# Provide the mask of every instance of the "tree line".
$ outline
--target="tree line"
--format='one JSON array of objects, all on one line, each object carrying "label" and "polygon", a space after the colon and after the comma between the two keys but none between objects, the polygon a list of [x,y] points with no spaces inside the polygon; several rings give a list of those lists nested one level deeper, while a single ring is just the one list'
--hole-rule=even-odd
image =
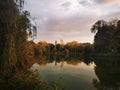
[{"label": "tree line", "polygon": [[34,41],[30,41],[28,42],[29,44],[29,48],[30,52],[29,50],[29,55],[32,55],[34,57],[45,55],[52,55],[50,54],[55,55],[65,55],[63,56],[67,55],[65,56],[70,55],[78,55],[82,56],[89,55],[93,54],[91,53],[93,49],[91,48],[93,48],[92,44],[88,43],[80,43],[76,41],[68,42],[66,44],[62,43],[57,43],[57,41],[55,41],[55,44],[51,43],[47,43],[46,41],[41,41],[37,43],[34,43]]},{"label": "tree line", "polygon": [[34,56],[45,55],[52,54],[57,55],[61,55],[78,54],[82,56],[86,56],[86,57],[91,55],[103,53],[101,54],[120,54],[120,20],[116,19],[114,19],[110,21],[100,20],[99,20],[93,24],[92,29],[91,27],[91,32],[95,34],[94,38],[94,42],[93,44],[87,43],[80,43],[76,41],[67,42],[65,45],[63,40],[60,40],[60,43],[57,43],[57,41],[55,41],[55,44],[51,43],[47,43],[46,41],[41,41],[37,43],[36,43],[33,41],[28,41],[29,44],[32,49],[30,50],[33,50],[28,53],[30,53],[34,55]]}]

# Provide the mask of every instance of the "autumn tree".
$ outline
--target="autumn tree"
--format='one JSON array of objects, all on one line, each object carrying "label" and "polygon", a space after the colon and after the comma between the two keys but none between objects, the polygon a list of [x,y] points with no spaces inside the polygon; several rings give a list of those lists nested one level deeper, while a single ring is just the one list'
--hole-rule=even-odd
[{"label": "autumn tree", "polygon": [[35,36],[36,34],[36,27],[32,25],[29,19],[29,15],[30,15],[28,11],[23,11],[22,9],[24,4],[24,0],[0,0],[0,72],[5,74],[4,76],[8,77],[10,73],[11,74],[14,73],[18,69],[22,68],[26,65],[27,61],[27,39],[28,35],[31,36]]}]

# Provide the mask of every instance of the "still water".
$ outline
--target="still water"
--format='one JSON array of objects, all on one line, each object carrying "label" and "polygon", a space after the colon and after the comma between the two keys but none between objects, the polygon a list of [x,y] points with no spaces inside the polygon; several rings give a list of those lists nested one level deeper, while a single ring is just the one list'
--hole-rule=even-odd
[{"label": "still water", "polygon": [[[118,65],[116,68],[111,66],[110,66],[112,62],[115,67],[117,63],[116,63],[112,60],[106,60],[106,63],[104,60],[104,63],[102,62],[103,60],[89,60],[81,59],[77,57],[72,57],[62,58],[58,56],[58,57],[46,58],[46,57],[39,58],[39,62],[34,64],[32,68],[34,70],[38,70],[40,75],[42,79],[47,81],[50,82],[60,79],[62,79],[62,81],[66,89],[67,90],[110,90],[108,89],[115,90],[120,90],[119,86],[120,83],[120,73],[119,73],[120,69],[118,69]],[[115,75],[117,76],[115,78],[114,75]],[[108,70],[111,69],[111,71]],[[110,78],[111,82],[109,80]],[[114,83],[113,84],[113,85],[110,84]],[[117,71],[116,69],[117,67]],[[115,87],[114,85],[115,83]],[[117,84],[118,86],[116,86]],[[107,85],[104,85],[105,84]]]}]

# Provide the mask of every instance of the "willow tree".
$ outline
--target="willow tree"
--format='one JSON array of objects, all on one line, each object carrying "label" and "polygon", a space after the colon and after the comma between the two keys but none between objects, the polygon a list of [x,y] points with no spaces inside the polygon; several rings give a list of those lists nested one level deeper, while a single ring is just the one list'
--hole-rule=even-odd
[{"label": "willow tree", "polygon": [[0,71],[1,73],[5,73],[5,76],[9,76],[9,75],[14,73],[17,69],[24,68],[27,62],[27,43],[27,39],[29,35],[31,36],[35,36],[36,32],[36,30],[35,26],[32,25],[30,21],[29,16],[30,15],[28,11],[23,11],[22,9],[24,4],[24,0],[0,0]]}]

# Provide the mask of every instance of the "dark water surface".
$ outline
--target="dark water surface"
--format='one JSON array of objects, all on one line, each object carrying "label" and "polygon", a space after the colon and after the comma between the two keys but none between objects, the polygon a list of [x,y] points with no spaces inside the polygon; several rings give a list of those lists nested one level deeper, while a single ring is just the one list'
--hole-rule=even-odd
[{"label": "dark water surface", "polygon": [[96,58],[95,60],[86,59],[82,59],[79,57],[66,57],[57,56],[53,57],[40,57],[38,61],[40,62],[34,64],[32,68],[33,70],[37,69],[39,71],[40,75],[43,80],[48,80],[46,81],[50,82],[54,81],[58,79],[62,79],[62,81],[66,89],[67,90],[120,90],[120,68],[119,59],[114,59],[116,60],[111,59],[99,58],[100,59]]}]

